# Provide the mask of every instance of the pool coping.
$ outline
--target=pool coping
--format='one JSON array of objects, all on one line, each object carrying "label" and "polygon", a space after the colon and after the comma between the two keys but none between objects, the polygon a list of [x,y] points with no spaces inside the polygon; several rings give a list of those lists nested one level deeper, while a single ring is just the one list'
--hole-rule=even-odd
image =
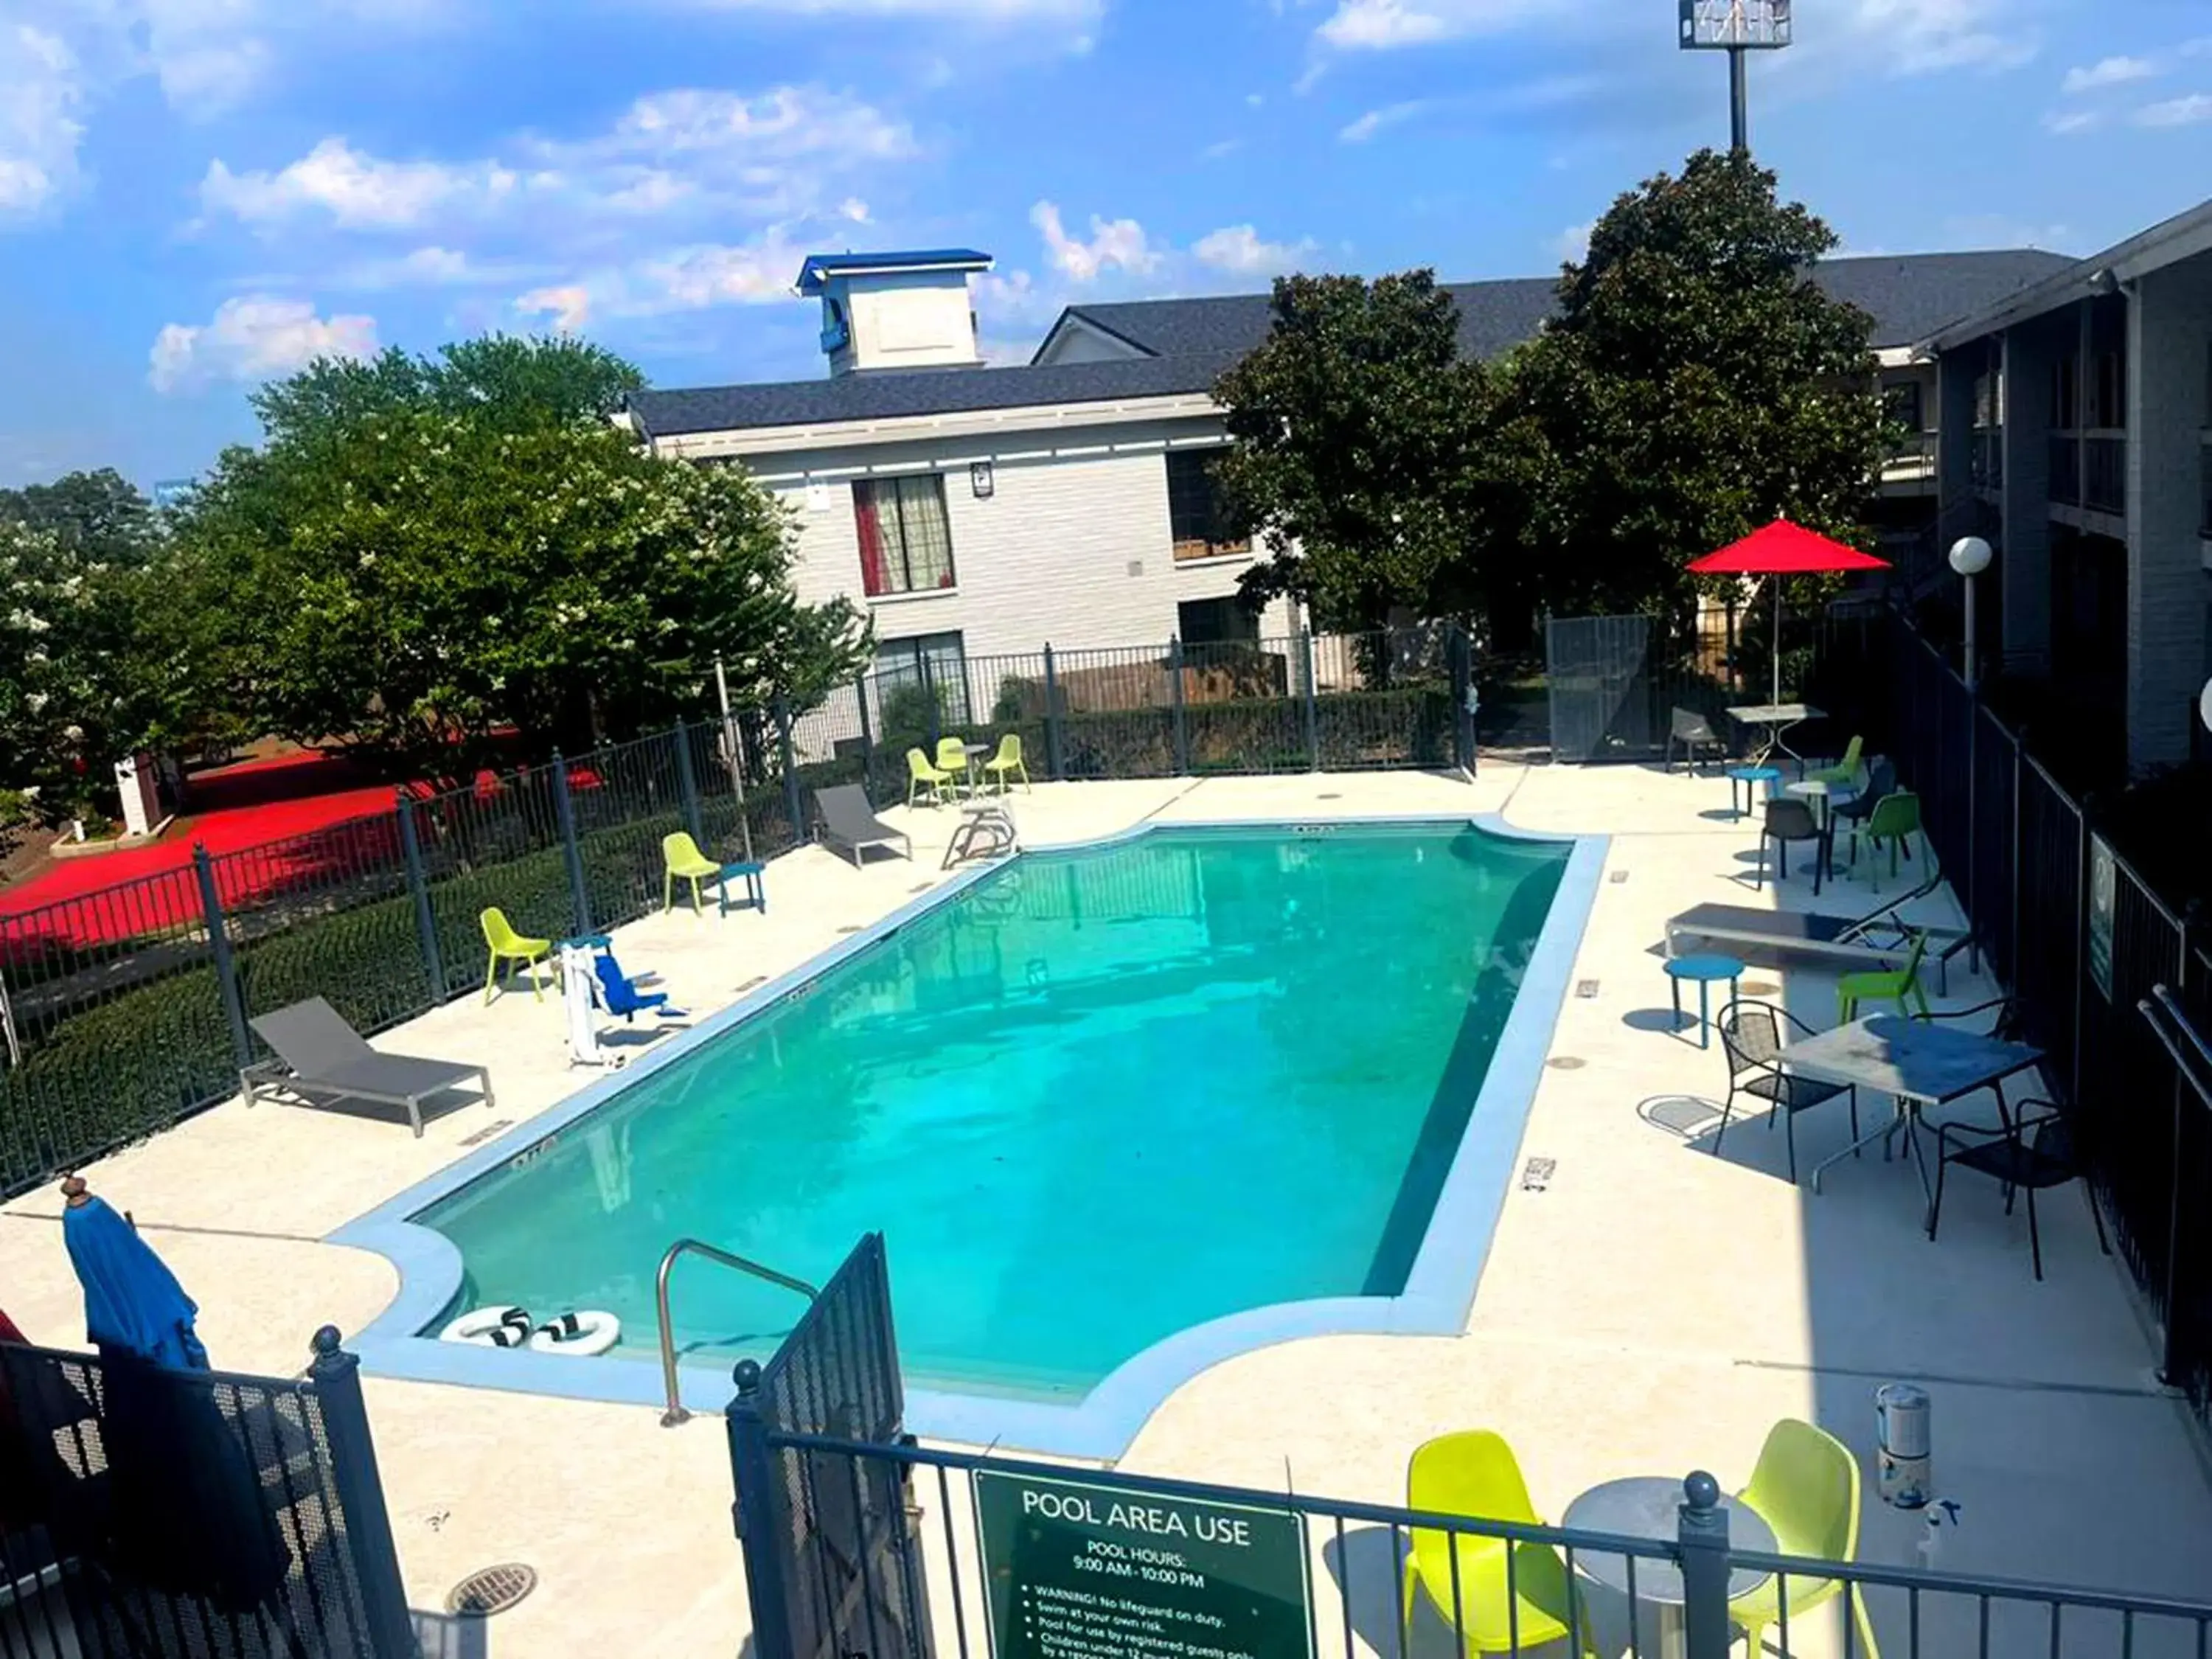
[{"label": "pool coping", "polygon": [[[907,1428],[926,1437],[1109,1462],[1123,1455],[1151,1415],[1178,1389],[1223,1360],[1283,1342],[1325,1335],[1398,1334],[1451,1336],[1463,1333],[1513,1175],[1513,1166],[1597,892],[1610,837],[1522,830],[1495,813],[1424,812],[1332,816],[1273,814],[1144,822],[1107,836],[1036,845],[1026,853],[1078,852],[1182,830],[1465,823],[1502,839],[1567,846],[1570,854],[1405,1285],[1399,1296],[1312,1298],[1245,1310],[1179,1331],[1130,1357],[1074,1404],[913,1387],[907,1390]],[[383,1255],[400,1279],[392,1301],[349,1343],[371,1376],[612,1403],[665,1406],[659,1364],[641,1360],[580,1361],[570,1356],[488,1348],[417,1335],[447,1308],[463,1278],[462,1256],[448,1238],[410,1218],[581,1119],[643,1078],[674,1063],[1008,866],[1001,859],[963,872],[837,943],[326,1235],[323,1242]],[[682,1400],[694,1412],[721,1411],[733,1389],[720,1363],[678,1365]]]}]

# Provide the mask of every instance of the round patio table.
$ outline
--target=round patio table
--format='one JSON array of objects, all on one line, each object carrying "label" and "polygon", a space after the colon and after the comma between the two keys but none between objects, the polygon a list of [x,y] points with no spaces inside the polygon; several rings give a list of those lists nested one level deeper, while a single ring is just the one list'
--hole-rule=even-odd
[{"label": "round patio table", "polygon": [[[1674,1477],[1630,1477],[1604,1483],[1583,1493],[1570,1504],[1561,1523],[1566,1529],[1672,1542],[1678,1535],[1680,1510],[1685,1498],[1683,1480]],[[1672,1561],[1634,1557],[1633,1599],[1658,1608],[1661,1654],[1667,1659],[1679,1659],[1685,1647],[1681,1610],[1687,1596],[1680,1569]],[[1718,1504],[1729,1520],[1730,1548],[1757,1553],[1778,1553],[1778,1543],[1771,1528],[1755,1511],[1724,1494]],[[1577,1547],[1573,1557],[1577,1572],[1627,1597],[1631,1595],[1630,1556]],[[1731,1572],[1727,1590],[1731,1601],[1751,1593],[1772,1577],[1765,1570],[1741,1567]]]}]

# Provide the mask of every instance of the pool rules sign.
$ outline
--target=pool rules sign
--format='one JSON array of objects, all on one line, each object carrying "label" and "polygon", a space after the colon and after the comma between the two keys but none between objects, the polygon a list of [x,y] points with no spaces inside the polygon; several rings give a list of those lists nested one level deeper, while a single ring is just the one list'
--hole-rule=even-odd
[{"label": "pool rules sign", "polygon": [[1076,1481],[978,1470],[973,1482],[994,1659],[1312,1659],[1307,1553],[1302,1517],[1282,1510],[1169,1497]]}]

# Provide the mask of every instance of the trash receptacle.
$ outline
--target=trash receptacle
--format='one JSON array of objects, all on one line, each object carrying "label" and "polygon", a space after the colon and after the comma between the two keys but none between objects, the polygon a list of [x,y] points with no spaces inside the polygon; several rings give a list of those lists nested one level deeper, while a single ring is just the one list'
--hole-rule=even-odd
[{"label": "trash receptacle", "polygon": [[1930,1398],[1924,1389],[1908,1383],[1889,1383],[1875,1391],[1879,1487],[1883,1501],[1900,1509],[1916,1510],[1926,1507],[1931,1494]]}]

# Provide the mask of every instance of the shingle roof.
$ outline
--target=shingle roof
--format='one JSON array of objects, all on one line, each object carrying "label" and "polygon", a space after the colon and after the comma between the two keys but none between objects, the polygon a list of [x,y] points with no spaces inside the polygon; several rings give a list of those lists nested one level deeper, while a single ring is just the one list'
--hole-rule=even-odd
[{"label": "shingle roof", "polygon": [[1008,408],[1112,401],[1205,392],[1235,360],[1235,355],[1200,354],[1062,365],[872,372],[809,380],[632,393],[627,405],[648,435],[665,436],[774,427],[805,426]]},{"label": "shingle roof", "polygon": [[[1269,322],[1269,296],[1255,295],[1071,307],[1069,313],[1109,331],[1150,356],[1116,362],[869,373],[797,381],[638,392],[628,404],[647,434],[664,436],[1146,398],[1206,392],[1221,373],[1266,338]],[[1876,348],[1902,346],[1926,338],[1943,324],[1984,308],[2074,263],[2060,254],[2019,251],[1853,258],[1826,261],[1814,276],[1826,292],[1863,307],[1875,318],[1872,343]],[[1488,359],[1534,336],[1554,307],[1553,278],[1522,278],[1449,285],[1459,310],[1462,350]]]}]

